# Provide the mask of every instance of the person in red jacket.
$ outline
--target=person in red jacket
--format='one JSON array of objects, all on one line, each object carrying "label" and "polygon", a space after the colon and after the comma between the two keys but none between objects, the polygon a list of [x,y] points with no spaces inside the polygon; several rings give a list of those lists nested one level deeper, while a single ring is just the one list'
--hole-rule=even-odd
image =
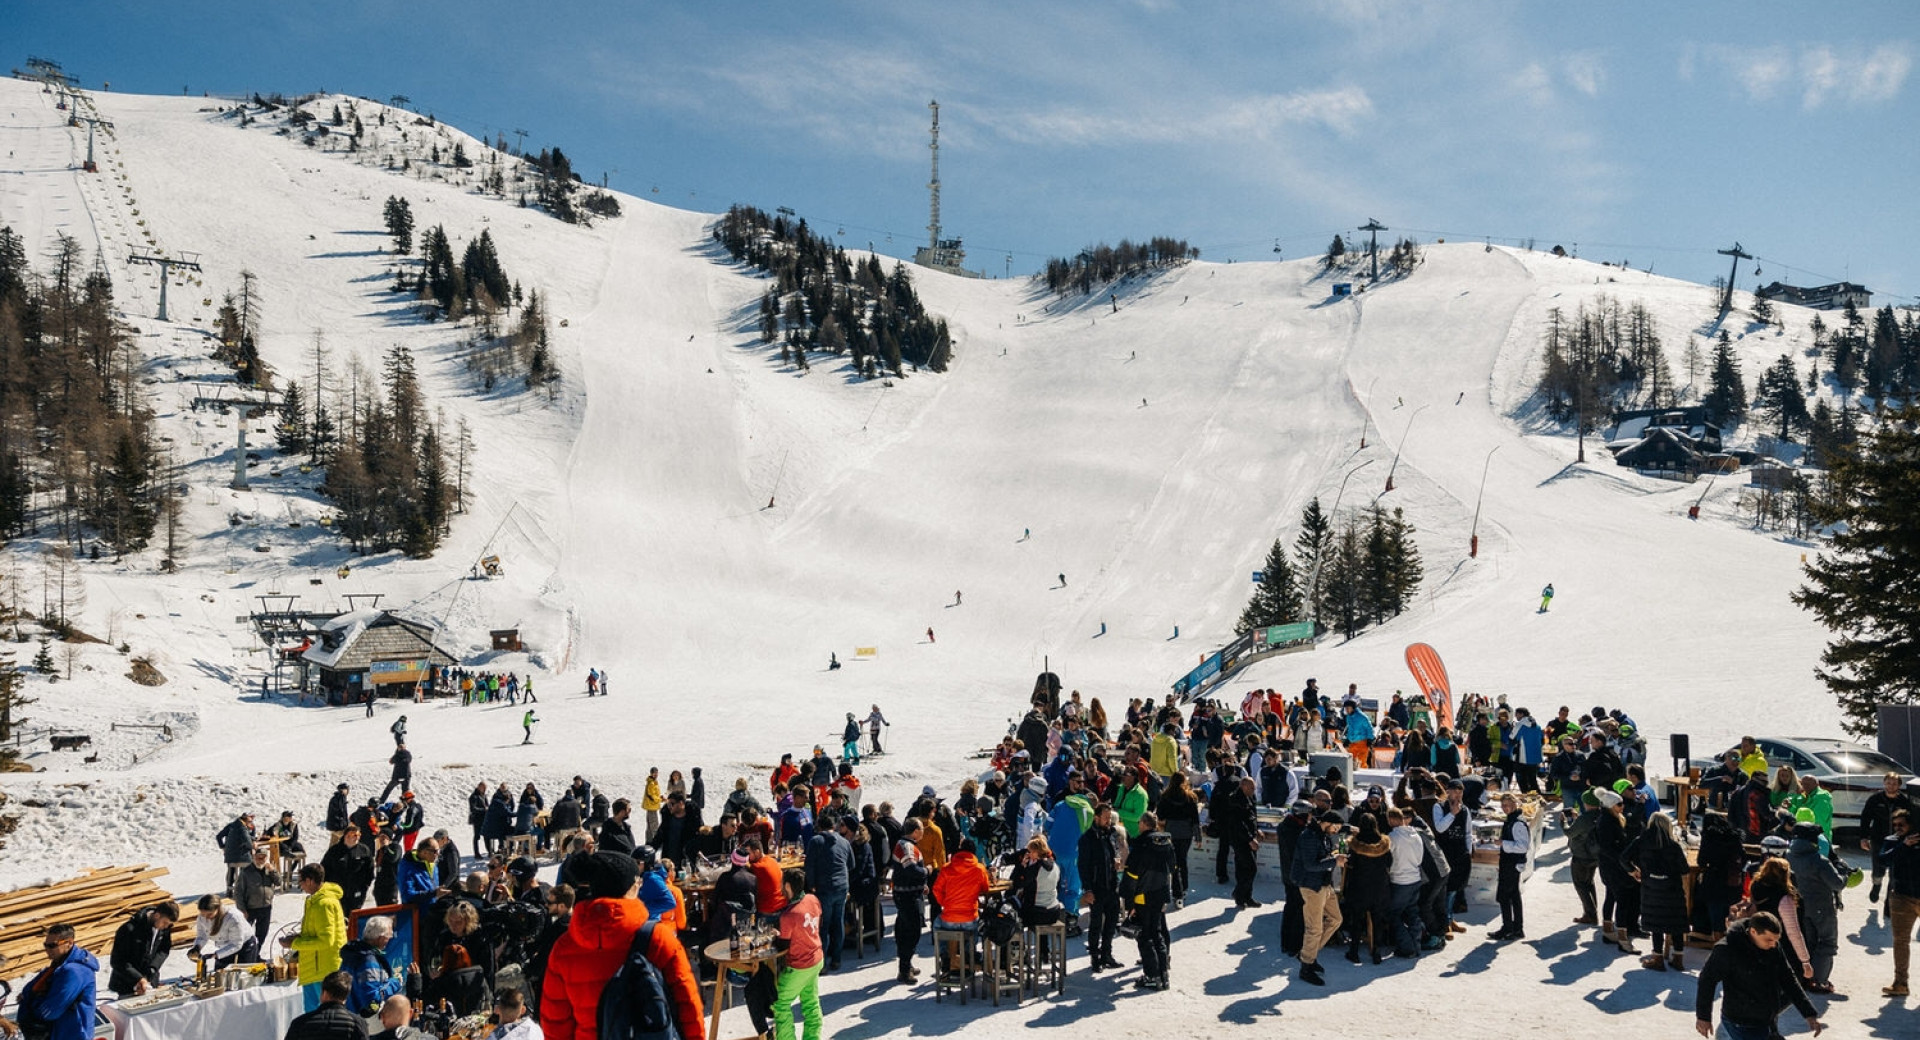
[{"label": "person in red jacket", "polygon": [[[583,881],[592,897],[576,906],[565,934],[557,940],[549,956],[540,1001],[540,1028],[552,1040],[597,1040],[597,1014],[602,991],[626,959],[636,935],[649,918],[645,905],[636,898],[640,882],[639,870],[630,856],[602,852],[581,858],[574,866],[573,876]],[[682,1037],[697,1038],[706,1034],[705,1015],[697,980],[686,952],[672,928],[654,928],[645,957],[661,972]]]},{"label": "person in red jacket", "polygon": [[978,927],[979,899],[989,891],[990,881],[987,871],[979,862],[975,842],[969,838],[963,840],[959,850],[938,875],[933,886],[935,899],[941,909],[935,926],[972,931]]},{"label": "person in red jacket", "polygon": [[755,910],[761,924],[776,925],[788,902],[783,893],[784,873],[776,858],[766,854],[757,841],[749,841],[746,846],[750,867],[756,880],[756,901]]}]

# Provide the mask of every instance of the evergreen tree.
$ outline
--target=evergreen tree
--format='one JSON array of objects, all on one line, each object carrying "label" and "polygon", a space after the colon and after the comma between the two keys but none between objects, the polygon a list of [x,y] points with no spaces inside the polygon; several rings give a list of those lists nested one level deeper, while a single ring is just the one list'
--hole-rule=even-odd
[{"label": "evergreen tree", "polygon": [[1920,705],[1920,616],[1920,408],[1908,405],[1886,419],[1854,455],[1841,457],[1833,471],[1835,493],[1812,503],[1816,520],[1834,530],[1828,548],[1803,567],[1809,581],[1793,593],[1794,602],[1813,613],[1833,633],[1816,673],[1839,701],[1845,729],[1856,736],[1867,737],[1877,731],[1879,705]]},{"label": "evergreen tree", "polygon": [[1775,319],[1775,312],[1771,301],[1768,297],[1756,294],[1753,299],[1753,303],[1750,312],[1755,321],[1765,324],[1772,324]]},{"label": "evergreen tree", "polygon": [[307,414],[303,393],[298,382],[290,382],[283,393],[279,411],[279,421],[275,429],[278,446],[284,454],[295,455],[305,451],[308,444]]},{"label": "evergreen tree", "polygon": [[1714,350],[1708,390],[1702,401],[1708,423],[1730,433],[1739,426],[1745,415],[1748,399],[1738,360],[1733,352],[1728,334],[1722,329]]},{"label": "evergreen tree", "polygon": [[50,639],[42,638],[38,644],[38,649],[32,662],[32,667],[43,674],[53,674],[57,669],[51,651]]},{"label": "evergreen tree", "polygon": [[385,221],[388,232],[392,239],[395,252],[403,255],[411,253],[414,227],[414,220],[408,200],[398,196],[389,196],[385,204]]},{"label": "evergreen tree", "polygon": [[1315,496],[1302,512],[1300,531],[1295,537],[1294,550],[1306,611],[1312,618],[1319,619],[1326,617],[1325,578],[1323,571],[1328,553],[1333,541],[1332,524]]},{"label": "evergreen tree", "polygon": [[1794,432],[1807,430],[1811,418],[1794,363],[1789,354],[1784,354],[1760,376],[1754,407],[1759,416],[1777,424],[1779,440],[1792,441]]},{"label": "evergreen tree", "polygon": [[759,311],[762,342],[772,342],[779,333],[780,326],[777,301],[774,294],[770,288],[761,298]]},{"label": "evergreen tree", "polygon": [[1236,632],[1242,634],[1257,628],[1290,623],[1300,619],[1301,599],[1284,540],[1276,538],[1271,547],[1263,569],[1262,579],[1236,625]]},{"label": "evergreen tree", "polygon": [[36,701],[23,695],[24,679],[16,666],[11,652],[0,653],[0,771],[4,771],[18,756],[17,744],[11,747],[5,745],[15,740],[14,727],[24,725],[27,719],[19,714],[21,710]]},{"label": "evergreen tree", "polygon": [[1338,629],[1350,640],[1364,627],[1366,568],[1366,559],[1364,537],[1357,519],[1350,516],[1341,526],[1328,551],[1328,558],[1323,565],[1323,591],[1333,623],[1330,627]]},{"label": "evergreen tree", "polygon": [[1323,262],[1323,268],[1330,269],[1341,261],[1347,251],[1347,247],[1341,235],[1336,233],[1326,252]]}]

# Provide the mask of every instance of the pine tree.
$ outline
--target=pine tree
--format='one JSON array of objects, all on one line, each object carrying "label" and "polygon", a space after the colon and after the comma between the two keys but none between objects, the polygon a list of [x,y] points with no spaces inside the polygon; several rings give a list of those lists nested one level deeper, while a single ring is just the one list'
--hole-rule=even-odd
[{"label": "pine tree", "polygon": [[1910,404],[1887,418],[1855,454],[1841,458],[1832,473],[1836,493],[1813,501],[1815,520],[1834,529],[1829,548],[1803,567],[1809,581],[1793,593],[1794,602],[1813,613],[1833,633],[1816,673],[1839,701],[1845,730],[1862,738],[1877,732],[1879,705],[1920,705],[1920,642],[1912,637],[1920,628],[1920,409]]},{"label": "pine tree", "polygon": [[1341,235],[1336,233],[1326,252],[1323,262],[1323,268],[1330,269],[1341,261],[1347,251],[1347,247]]},{"label": "pine tree", "polygon": [[56,667],[51,650],[51,641],[46,638],[41,638],[38,644],[38,649],[32,662],[32,667],[43,674],[54,674]]},{"label": "pine tree", "polygon": [[1364,627],[1365,559],[1364,537],[1357,518],[1350,517],[1341,527],[1329,549],[1329,558],[1323,566],[1323,592],[1335,627],[1350,640]]},{"label": "pine tree", "polygon": [[1702,401],[1709,424],[1729,432],[1737,428],[1745,416],[1748,399],[1738,360],[1733,352],[1728,334],[1723,329],[1714,350],[1708,390]]},{"label": "pine tree", "polygon": [[279,411],[279,421],[275,429],[278,446],[284,454],[293,455],[305,452],[308,442],[307,414],[303,393],[298,382],[290,382],[283,393]]},{"label": "pine tree", "polygon": [[151,538],[155,525],[155,512],[151,496],[149,451],[134,430],[124,426],[118,434],[111,465],[102,473],[102,507],[97,520],[104,536],[118,556],[143,548]]},{"label": "pine tree", "polygon": [[1263,569],[1262,579],[1236,625],[1236,632],[1242,634],[1257,628],[1290,623],[1300,619],[1301,599],[1284,540],[1276,538],[1271,547]]},{"label": "pine tree", "polygon": [[774,293],[769,289],[761,298],[759,313],[760,313],[761,342],[772,342],[779,333],[780,325],[778,307]]},{"label": "pine tree", "polygon": [[408,200],[398,196],[389,196],[385,204],[385,221],[388,232],[392,239],[395,252],[404,255],[411,253],[414,227],[414,220]]},{"label": "pine tree", "polygon": [[1294,552],[1307,614],[1316,620],[1326,616],[1325,577],[1323,573],[1327,554],[1333,540],[1332,526],[1316,496],[1302,512],[1300,530],[1295,539]]},{"label": "pine tree", "polygon": [[0,771],[4,771],[18,756],[18,745],[6,748],[6,743],[14,740],[14,727],[24,725],[27,719],[19,715],[21,709],[36,702],[23,694],[24,679],[15,664],[12,652],[0,653]]},{"label": "pine tree", "polygon": [[1791,441],[1795,431],[1806,431],[1811,418],[1793,360],[1789,354],[1784,354],[1760,376],[1754,406],[1756,414],[1778,425],[1778,438],[1783,441]]}]

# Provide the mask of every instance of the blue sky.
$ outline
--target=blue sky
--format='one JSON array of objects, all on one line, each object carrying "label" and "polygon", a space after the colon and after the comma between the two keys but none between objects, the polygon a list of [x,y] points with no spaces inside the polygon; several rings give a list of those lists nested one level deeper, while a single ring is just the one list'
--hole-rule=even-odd
[{"label": "blue sky", "polygon": [[1920,261],[1897,246],[1920,222],[1920,138],[1913,65],[1920,52],[1920,3],[1867,0],[1846,4],[1584,4],[1359,0],[1116,0],[756,3],[376,3],[101,2],[9,4],[10,66],[32,55],[58,60],[88,87],[156,93],[332,90],[384,99],[396,94],[472,132],[527,129],[529,147],[559,144],[582,173],[671,205],[717,212],[734,202],[791,207],[848,243],[906,257],[926,237],[928,99],[941,101],[944,233],[965,238],[971,267],[1019,274],[1094,242],[1163,234],[1184,238],[1213,260],[1308,256],[1370,217],[1416,238],[1528,240],[1703,282],[1726,272],[1714,250],[1739,241],[1761,258],[1761,281],[1859,280],[1894,304],[1920,296]]}]

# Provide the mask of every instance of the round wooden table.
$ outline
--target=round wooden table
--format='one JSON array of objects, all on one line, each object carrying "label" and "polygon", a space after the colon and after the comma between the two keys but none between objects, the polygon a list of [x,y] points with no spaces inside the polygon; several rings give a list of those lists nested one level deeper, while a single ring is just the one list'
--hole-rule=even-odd
[{"label": "round wooden table", "polygon": [[[703,956],[717,966],[712,998],[709,1002],[709,1023],[708,1040],[718,1040],[721,1013],[725,1008],[728,991],[727,971],[739,971],[750,977],[763,965],[770,965],[776,968],[783,954],[770,946],[757,955],[734,954],[731,949],[731,940],[722,939],[710,944],[702,950]],[[745,1040],[756,1040],[751,1036]]]}]

